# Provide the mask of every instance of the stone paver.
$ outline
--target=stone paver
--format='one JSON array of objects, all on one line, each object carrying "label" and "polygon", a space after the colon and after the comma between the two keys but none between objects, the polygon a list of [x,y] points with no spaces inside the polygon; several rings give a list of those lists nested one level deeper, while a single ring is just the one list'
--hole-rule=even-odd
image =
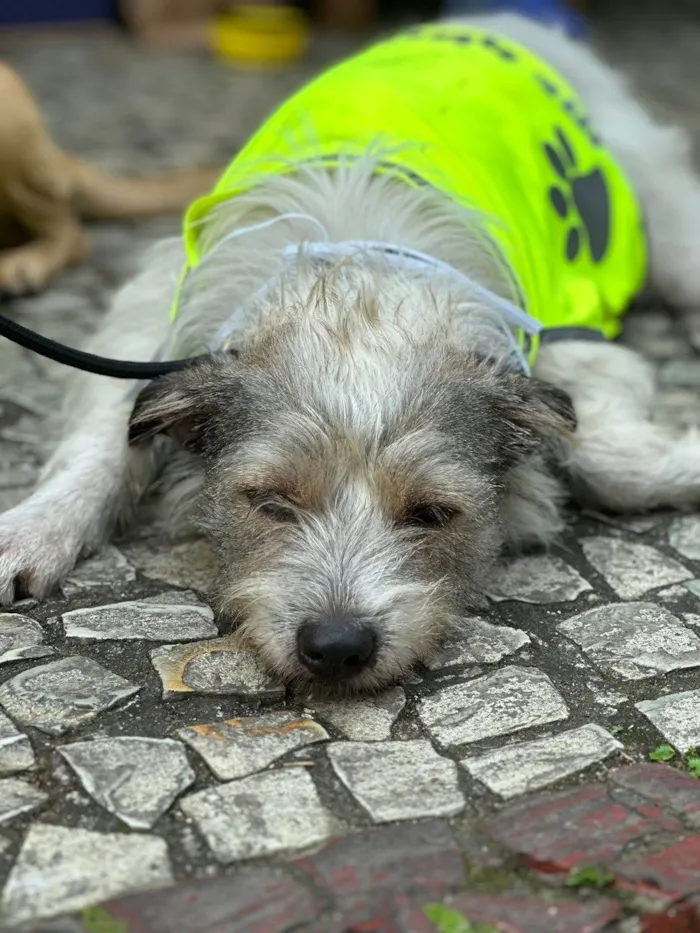
[{"label": "stone paver", "polygon": [[100,805],[114,814],[128,826],[135,829],[150,829],[169,808],[178,795],[186,790],[194,781],[195,777],[182,744],[172,740],[134,736],[101,738],[62,746],[60,753],[76,773],[85,789]]},{"label": "stone paver", "polygon": [[0,613],[0,665],[10,662],[35,659],[55,654],[55,649],[43,644],[45,633],[40,624],[23,615],[14,613]]},{"label": "stone paver", "polygon": [[249,650],[241,646],[240,639],[235,635],[202,642],[195,642],[185,645],[165,645],[151,651],[151,662],[161,678],[163,689],[163,699],[175,699],[187,693],[220,694],[229,694],[270,698],[283,698],[285,691],[284,686],[270,677],[262,668],[256,656]]},{"label": "stone paver", "polygon": [[0,704],[10,716],[21,724],[34,726],[49,734],[60,735],[81,723],[91,720],[99,713],[112,707],[138,692],[140,687],[106,669],[91,658],[75,656],[28,669],[0,685]]},{"label": "stone paver", "polygon": [[659,696],[657,699],[644,700],[635,704],[636,708],[648,718],[670,744],[683,752],[700,745],[700,690],[691,690]]},{"label": "stone paver", "polygon": [[210,590],[215,578],[216,570],[216,562],[208,544],[203,539],[175,545],[166,549],[160,543],[156,545],[152,542],[128,546],[125,550],[126,555],[133,565],[147,577],[175,586],[191,589],[205,593]]},{"label": "stone paver", "polygon": [[184,798],[179,805],[186,816],[192,820],[206,839],[216,858],[222,863],[307,849],[325,841],[339,829],[338,824],[321,803],[312,778],[304,769],[283,769],[253,776],[201,791]]},{"label": "stone paver", "polygon": [[601,537],[584,538],[581,542],[581,547],[587,559],[604,578],[620,598],[629,600],[636,599],[653,590],[692,578],[693,574],[679,563],[655,548],[643,543],[615,538]]},{"label": "stone paver", "polygon": [[675,518],[670,525],[668,535],[670,546],[682,556],[690,560],[700,560],[700,517],[696,515],[685,515]]},{"label": "stone paver", "polygon": [[41,824],[31,826],[7,882],[2,899],[2,918],[5,923],[14,924],[75,910],[127,892],[155,888],[173,882],[166,844],[162,839],[147,835],[105,834],[74,828]]},{"label": "stone paver", "polygon": [[310,744],[325,741],[330,737],[319,724],[308,718],[301,718],[292,713],[270,713],[270,714],[190,726],[179,731],[179,737],[200,755],[217,778],[224,781],[241,778],[262,770],[276,760],[289,752]]},{"label": "stone paver", "polygon": [[530,636],[522,630],[493,624],[479,617],[469,617],[460,621],[459,635],[451,638],[431,657],[427,659],[426,666],[431,670],[474,664],[492,664],[512,655],[525,646],[531,644]]},{"label": "stone paver", "polygon": [[384,743],[383,744],[352,742],[331,744],[328,751],[334,770],[356,799],[368,812],[376,823],[433,816],[454,815],[463,809],[465,802],[458,785],[456,765],[436,754],[429,742],[422,740]]},{"label": "stone paver", "polygon": [[48,795],[24,780],[16,778],[9,777],[0,779],[0,823],[8,822],[18,815],[35,810],[48,800]]},{"label": "stone paver", "polygon": [[314,702],[313,707],[315,712],[321,720],[336,728],[348,739],[360,741],[378,741],[391,738],[391,729],[406,703],[406,692],[399,686],[385,691],[374,697],[362,698],[355,698],[348,700]]},{"label": "stone paver", "polygon": [[603,728],[594,724],[588,724],[576,729],[540,739],[508,746],[482,754],[463,758],[462,764],[472,776],[483,783],[493,792],[506,799],[539,789],[578,772],[601,761],[623,748],[622,744]]},{"label": "stone paver", "polygon": [[558,625],[558,630],[574,640],[602,670],[630,680],[652,677],[659,673],[700,666],[700,638],[668,610],[649,602],[615,604],[589,610]]},{"label": "stone paver", "polygon": [[0,712],[0,776],[24,771],[32,767],[35,762],[35,757],[31,743],[28,736],[18,730],[9,718]]},{"label": "stone paver", "polygon": [[112,545],[108,545],[95,555],[79,564],[70,575],[61,587],[66,598],[81,595],[94,589],[108,588],[113,589],[122,587],[132,582],[137,578],[134,568],[120,550]]},{"label": "stone paver", "polygon": [[419,717],[432,736],[443,745],[455,745],[477,741],[568,718],[569,713],[566,703],[547,676],[538,670],[511,666],[492,674],[466,683],[446,687],[423,699],[418,708]]},{"label": "stone paver", "polygon": [[161,605],[148,601],[133,601],[71,611],[62,615],[66,636],[72,638],[97,639],[139,639],[155,641],[189,641],[216,636],[219,632],[213,621],[214,616],[212,610],[206,606],[165,604]]},{"label": "stone paver", "polygon": [[511,561],[500,563],[488,587],[488,594],[494,601],[515,600],[528,603],[543,604],[573,601],[581,594],[592,590],[592,586],[572,567],[559,557],[547,555],[527,555]]}]

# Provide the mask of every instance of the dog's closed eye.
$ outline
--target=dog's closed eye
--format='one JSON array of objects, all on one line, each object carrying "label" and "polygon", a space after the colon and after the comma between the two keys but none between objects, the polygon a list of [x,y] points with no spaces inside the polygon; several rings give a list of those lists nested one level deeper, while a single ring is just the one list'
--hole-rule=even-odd
[{"label": "dog's closed eye", "polygon": [[293,503],[282,495],[273,491],[256,489],[245,489],[243,494],[250,504],[251,508],[267,518],[279,523],[295,523],[298,519],[298,513]]},{"label": "dog's closed eye", "polygon": [[408,526],[426,529],[435,529],[444,527],[448,524],[459,514],[459,510],[450,506],[436,503],[422,503],[413,506],[406,511],[401,519],[401,523]]}]

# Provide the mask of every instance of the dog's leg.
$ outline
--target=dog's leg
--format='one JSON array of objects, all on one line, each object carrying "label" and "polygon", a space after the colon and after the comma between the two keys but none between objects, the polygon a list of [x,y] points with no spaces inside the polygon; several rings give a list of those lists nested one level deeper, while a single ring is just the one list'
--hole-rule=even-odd
[{"label": "dog's leg", "polygon": [[572,399],[578,420],[573,457],[568,467],[574,493],[584,503],[619,511],[632,511],[660,507],[682,507],[700,504],[700,435],[691,430],[681,435],[650,421],[650,409],[654,394],[654,380],[651,368],[637,353],[622,346],[581,341],[566,341],[541,348],[535,370],[537,376],[567,391]]},{"label": "dog's leg", "polygon": [[[127,437],[129,416],[134,402],[134,383],[81,374],[75,381],[66,402],[66,425],[64,437],[45,469],[38,488],[25,502],[0,516],[0,604],[11,602],[21,593],[44,597],[72,568],[80,555],[97,548],[124,510],[136,500],[152,480],[155,462],[151,451],[129,449]],[[88,345],[92,353],[148,361],[166,338],[171,301],[184,257],[180,241],[166,241],[154,250],[144,271],[120,292],[102,330]]]}]

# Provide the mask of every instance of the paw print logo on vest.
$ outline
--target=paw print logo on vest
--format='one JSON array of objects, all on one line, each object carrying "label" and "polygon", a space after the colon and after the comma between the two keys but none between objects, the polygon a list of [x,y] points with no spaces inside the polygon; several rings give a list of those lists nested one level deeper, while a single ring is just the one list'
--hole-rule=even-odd
[{"label": "paw print logo on vest", "polygon": [[498,37],[491,35],[486,35],[482,40],[483,46],[491,51],[504,61],[513,61],[517,60],[517,56],[513,50],[505,45]]},{"label": "paw print logo on vest", "polygon": [[558,177],[558,183],[549,188],[549,200],[558,217],[567,224],[565,254],[568,261],[573,262],[579,257],[587,242],[593,262],[599,263],[606,254],[610,239],[610,197],[605,178],[601,170],[597,168],[585,174],[580,171],[575,153],[563,130],[557,126],[555,130],[556,143],[545,143],[544,151],[550,165]]},{"label": "paw print logo on vest", "polygon": [[560,98],[559,89],[547,78],[539,73],[534,76],[542,89],[551,98],[558,100],[562,109],[579,127],[595,145],[601,145],[601,139],[592,127],[590,118],[582,103],[576,99],[564,99]]}]

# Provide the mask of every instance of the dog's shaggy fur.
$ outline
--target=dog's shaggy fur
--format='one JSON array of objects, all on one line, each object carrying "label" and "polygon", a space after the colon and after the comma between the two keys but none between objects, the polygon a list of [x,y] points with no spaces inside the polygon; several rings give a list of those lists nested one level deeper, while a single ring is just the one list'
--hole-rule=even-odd
[{"label": "dog's shaggy fur", "polygon": [[[180,504],[202,486],[201,516],[222,560],[217,600],[224,611],[238,618],[269,669],[300,685],[344,677],[348,689],[369,690],[396,680],[478,601],[484,570],[503,545],[549,544],[562,529],[561,505],[570,486],[581,501],[620,511],[696,504],[700,498],[700,442],[695,435],[673,436],[648,420],[653,387],[650,369],[638,355],[617,344],[565,341],[542,346],[532,380],[507,365],[508,345],[489,308],[461,281],[403,269],[370,252],[329,266],[300,260],[292,277],[283,275],[282,250],[326,230],[331,241],[380,240],[423,250],[506,296],[507,277],[481,245],[480,221],[437,193],[413,189],[374,171],[373,155],[332,172],[309,168],[265,185],[218,208],[202,231],[205,260],[187,280],[175,329],[167,321],[184,257],[180,240],[165,241],[152,251],[141,274],[121,292],[103,329],[89,344],[93,352],[147,360],[163,345],[178,357],[202,351],[237,307],[245,310],[228,341],[240,354],[220,353],[196,368],[158,380],[142,393],[134,411],[134,389],[100,378],[78,377],[67,403],[67,431],[35,494],[0,519],[0,601],[8,603],[21,591],[43,596],[71,569],[79,556],[100,544],[114,521],[153,480],[157,455],[150,436],[166,432],[184,448],[191,468],[180,485]],[[688,143],[680,131],[660,128],[631,96],[623,79],[587,49],[542,26],[514,16],[487,17],[488,28],[505,33],[547,59],[575,86],[589,107],[594,123],[637,187],[650,227],[653,284],[666,299],[681,304],[700,303],[700,183],[691,170]],[[339,623],[369,635],[344,665],[325,671],[304,638]],[[226,234],[285,213],[300,215],[237,238]]]},{"label": "dog's shaggy fur", "polygon": [[87,241],[81,222],[82,218],[123,219],[184,210],[191,199],[203,193],[213,184],[217,173],[214,168],[188,169],[143,179],[120,178],[106,174],[63,151],[48,134],[35,101],[17,73],[0,61],[0,292],[14,296],[39,290],[65,268],[80,261],[87,251]]}]

